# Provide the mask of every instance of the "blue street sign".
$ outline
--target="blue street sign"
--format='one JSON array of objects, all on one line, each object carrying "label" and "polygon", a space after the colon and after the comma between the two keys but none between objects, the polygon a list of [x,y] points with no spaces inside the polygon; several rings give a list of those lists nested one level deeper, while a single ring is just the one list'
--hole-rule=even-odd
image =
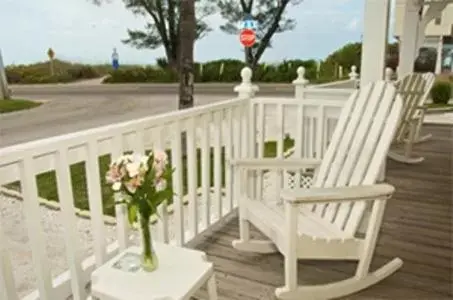
[{"label": "blue street sign", "polygon": [[241,29],[250,29],[256,31],[257,29],[257,22],[254,20],[253,19],[251,15],[247,15],[243,18],[242,25]]}]

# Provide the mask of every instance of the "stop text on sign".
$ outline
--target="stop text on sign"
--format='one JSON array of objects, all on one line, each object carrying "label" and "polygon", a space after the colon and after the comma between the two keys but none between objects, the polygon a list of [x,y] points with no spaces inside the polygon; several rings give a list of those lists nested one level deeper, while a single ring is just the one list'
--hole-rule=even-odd
[{"label": "stop text on sign", "polygon": [[256,40],[256,35],[254,30],[248,29],[242,29],[240,33],[240,40],[241,44],[245,47],[251,47],[255,44]]}]

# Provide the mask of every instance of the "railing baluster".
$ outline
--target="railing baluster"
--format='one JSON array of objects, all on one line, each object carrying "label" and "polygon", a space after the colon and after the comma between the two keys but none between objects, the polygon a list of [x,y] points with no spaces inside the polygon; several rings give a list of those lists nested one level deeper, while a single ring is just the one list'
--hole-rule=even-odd
[{"label": "railing baluster", "polygon": [[133,141],[133,150],[134,152],[139,154],[144,155],[145,153],[144,133],[144,129],[145,128],[141,127],[136,130],[135,137]]},{"label": "railing baluster", "polygon": [[[129,240],[130,226],[128,223],[127,212],[127,204],[116,204],[115,207],[116,225],[117,235],[119,246],[120,251],[124,251],[128,248],[130,244]],[[123,143],[122,136],[118,134],[112,138],[112,147],[111,158],[112,162],[118,158],[123,155]],[[114,193],[114,201],[117,202],[122,200],[119,193]]]},{"label": "railing baluster", "polygon": [[[301,102],[301,104],[297,105],[296,126],[295,145],[295,157],[300,158],[302,158],[302,151],[304,139],[304,106]],[[295,172],[294,181],[294,188],[299,188],[301,180],[301,172],[302,170]]]},{"label": "railing baluster", "polygon": [[105,230],[103,218],[102,195],[101,190],[98,149],[97,140],[94,139],[89,141],[86,147],[87,151],[86,170],[87,186],[91,220],[91,225],[94,242],[94,249],[96,265],[98,268],[104,264],[106,257],[106,247]]},{"label": "railing baluster", "polygon": [[[157,237],[156,239],[161,241],[165,243],[169,243],[169,229],[168,210],[168,206],[166,202],[163,202],[158,208],[158,213],[159,217],[157,224],[152,228],[155,229],[154,234],[155,232]],[[161,151],[166,151],[166,141],[163,134],[165,127],[160,127],[155,129],[153,139],[153,150],[156,151],[156,150]]]},{"label": "railing baluster", "polygon": [[172,166],[174,169],[172,176],[174,196],[173,195],[174,219],[174,225],[176,244],[179,245],[183,245],[185,241],[184,219],[183,210],[183,184],[182,186],[183,179],[182,174],[183,170],[182,157],[181,129],[179,120],[173,123],[171,128],[173,133],[171,149],[171,154]]},{"label": "railing baluster", "polygon": [[[258,115],[257,122],[258,120],[257,129],[258,134],[257,139],[257,158],[263,158],[264,154],[264,147],[266,131],[265,130],[265,116],[266,118],[265,104],[260,102],[258,105]],[[264,181],[263,176],[263,171],[259,170],[261,171],[257,171],[256,194],[257,200],[261,200],[263,196]]]},{"label": "railing baluster", "polygon": [[[277,119],[276,117],[277,122],[276,126],[277,130],[276,139],[276,157],[279,158],[283,158],[284,156],[284,108],[283,104],[277,104]],[[276,188],[276,196],[280,195],[280,193],[282,186],[283,182],[283,178],[282,173],[285,172],[284,170],[282,171],[277,171],[276,182],[277,183]]]},{"label": "railing baluster", "polygon": [[[236,159],[241,158],[241,151],[240,153],[241,147],[241,112],[240,107],[237,106],[233,108],[233,128],[232,132],[233,136],[233,158]],[[239,185],[240,185],[244,184],[240,182],[238,176],[234,175],[234,178],[233,185],[235,189],[239,189]],[[232,198],[233,202],[233,207],[237,207],[236,206],[239,200],[236,196]]]},{"label": "railing baluster", "polygon": [[202,193],[202,197],[203,205],[205,205],[203,230],[207,228],[211,223],[211,201],[210,188],[211,184],[210,179],[211,158],[210,137],[210,128],[211,114],[210,113],[202,115],[201,120],[201,161]]},{"label": "railing baluster", "polygon": [[317,111],[317,118],[316,122],[317,124],[315,138],[316,138],[315,153],[315,158],[317,159],[321,159],[323,155],[324,150],[322,146],[323,145],[324,135],[323,135],[325,127],[325,119],[324,106],[320,104]]},{"label": "railing baluster", "polygon": [[32,260],[37,281],[37,285],[41,299],[54,299],[53,293],[54,295],[51,279],[51,271],[49,267],[49,261],[46,252],[46,244],[43,234],[43,230],[41,222],[41,215],[39,206],[38,193],[36,178],[34,167],[34,162],[33,158],[28,156],[23,159],[20,168],[21,186],[24,203],[24,209],[25,221],[32,251]]},{"label": "railing baluster", "polygon": [[214,127],[213,125],[214,133],[213,149],[214,163],[214,186],[215,208],[217,215],[216,221],[222,217],[223,206],[222,199],[222,138],[222,123],[223,115],[222,111],[214,112]]},{"label": "railing baluster", "polygon": [[68,149],[63,147],[63,148],[58,149],[57,156],[56,173],[57,185],[57,189],[60,202],[61,212],[61,218],[65,232],[64,236],[66,249],[67,258],[71,279],[72,295],[74,300],[79,300],[86,299],[88,295],[85,289],[85,285],[83,281],[83,275],[81,265],[81,260],[79,256],[78,238],[74,205],[74,197],[71,183],[72,183],[70,174],[68,156]]},{"label": "railing baluster", "polygon": [[225,144],[225,160],[226,164],[225,169],[225,186],[226,200],[228,204],[228,213],[233,209],[233,201],[234,197],[233,192],[233,169],[229,162],[233,157],[233,112],[232,108],[230,108],[225,110],[226,114],[225,127],[226,130],[225,135],[226,139]]},{"label": "railing baluster", "polygon": [[194,238],[198,233],[199,220],[198,211],[198,203],[199,205],[197,189],[198,185],[197,179],[198,177],[197,150],[196,139],[196,126],[195,117],[191,117],[187,122],[187,129],[186,133],[187,147],[187,182],[188,188],[187,195],[189,203],[188,202],[189,218],[189,228]]},{"label": "railing baluster", "polygon": [[19,300],[15,287],[14,275],[12,270],[11,257],[9,253],[7,241],[2,227],[2,223],[1,214],[0,215],[0,299],[15,300]]},{"label": "railing baluster", "polygon": [[[257,156],[257,115],[256,117],[257,111],[257,106],[254,102],[250,102],[248,109],[248,113],[246,117],[246,124],[248,144],[247,146],[248,150],[246,154],[249,158],[256,158]],[[249,188],[248,192],[250,197],[254,199],[256,198],[257,176],[258,171],[247,171],[248,182],[247,183]]]}]

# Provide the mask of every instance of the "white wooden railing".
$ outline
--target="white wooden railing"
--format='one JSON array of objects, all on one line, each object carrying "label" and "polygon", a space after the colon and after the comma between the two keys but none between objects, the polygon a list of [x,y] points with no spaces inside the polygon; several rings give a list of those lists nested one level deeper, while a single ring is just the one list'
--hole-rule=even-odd
[{"label": "white wooden railing", "polygon": [[[171,225],[164,209],[154,231],[159,232],[157,239],[182,245],[187,243],[224,216],[233,211],[235,205],[231,190],[231,175],[228,168],[225,169],[225,190],[222,186],[222,161],[245,150],[245,140],[248,100],[236,99],[183,111],[177,111],[166,114],[98,128],[0,149],[0,185],[19,181],[24,202],[24,208],[33,257],[33,264],[35,272],[38,276],[39,299],[63,299],[72,294],[79,294],[81,299],[86,299],[85,286],[94,267],[101,265],[116,253],[118,249],[125,249],[129,244],[129,234],[123,209],[117,207],[117,236],[118,242],[107,246],[104,231],[101,183],[98,160],[100,156],[109,155],[116,157],[127,151],[143,152],[156,147],[171,150],[171,162],[175,170],[173,177],[173,186],[176,194],[173,207],[174,217]],[[67,259],[70,271],[52,282],[40,216],[36,175],[53,170],[56,172],[58,192],[66,241]],[[94,245],[94,257],[83,261],[77,256],[78,251],[73,190],[69,166],[84,161],[87,180],[87,188]],[[12,272],[8,257],[5,236],[0,232],[1,255],[0,268],[3,281],[2,291],[7,295],[1,299],[18,299],[12,279]],[[203,212],[197,204],[197,163],[201,165],[201,183]],[[183,167],[181,137],[183,130],[187,136],[187,165]],[[188,216],[183,216],[183,186],[187,186],[188,208]],[[211,163],[213,164],[214,174],[213,186],[214,196],[211,197]],[[38,293],[36,292],[25,299],[38,299]],[[187,170],[187,175],[183,177],[183,169]],[[221,156],[224,148],[225,158]],[[226,194],[222,198],[222,189]]]},{"label": "white wooden railing", "polygon": [[[234,177],[228,163],[229,158],[264,155],[265,141],[276,141],[276,156],[282,157],[286,149],[298,157],[321,158],[328,144],[345,99],[352,91],[325,90],[305,93],[303,100],[296,98],[250,98],[258,90],[251,84],[249,71],[243,73],[243,83],[238,87],[239,98],[222,102],[106,126],[22,144],[0,149],[0,186],[20,181],[26,225],[29,234],[34,271],[37,277],[37,290],[22,299],[60,300],[72,295],[75,300],[86,299],[88,295],[85,287],[90,280],[91,272],[130,244],[130,233],[124,206],[116,206],[116,218],[117,240],[112,244],[108,244],[105,235],[101,185],[104,174],[100,173],[99,157],[107,155],[114,158],[128,151],[142,152],[156,148],[167,149],[171,152],[171,163],[175,170],[172,181],[175,194],[171,217],[165,207],[160,208],[160,217],[152,229],[156,240],[182,245],[191,245],[202,237],[202,233],[213,229],[235,215],[237,199],[234,195]],[[65,232],[65,241],[68,270],[56,278],[52,279],[40,215],[36,174],[55,170],[61,214],[61,219]],[[94,241],[94,255],[87,258],[81,257],[76,229],[74,194],[69,166],[84,162],[92,232]],[[0,299],[18,300],[8,246],[8,240],[1,228],[1,224],[8,221],[0,218]],[[287,134],[294,141],[289,150],[283,140]],[[182,132],[186,133],[187,143],[184,149],[180,137]]]}]

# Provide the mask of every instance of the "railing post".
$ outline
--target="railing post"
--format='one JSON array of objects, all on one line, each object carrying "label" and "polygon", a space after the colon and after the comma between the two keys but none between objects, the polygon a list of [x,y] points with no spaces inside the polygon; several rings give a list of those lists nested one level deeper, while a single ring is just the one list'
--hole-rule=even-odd
[{"label": "railing post", "polygon": [[359,88],[359,74],[357,72],[357,68],[354,64],[352,67],[351,65],[351,71],[348,75],[351,81],[353,81],[353,88]]},{"label": "railing post", "polygon": [[257,85],[253,85],[251,80],[252,78],[252,71],[249,67],[245,67],[241,70],[241,74],[242,83],[234,87],[234,92],[238,92],[238,97],[244,99],[253,98],[258,90],[259,92],[259,88]]},{"label": "railing post", "polygon": [[[254,115],[254,105],[252,101],[248,101],[248,104],[242,113],[241,120],[241,127],[243,127],[238,134],[241,136],[241,146],[240,157],[255,157],[256,147],[256,127]],[[259,90],[257,85],[252,84],[252,70],[248,67],[244,67],[241,71],[241,77],[242,81],[240,85],[235,86],[234,91],[237,92],[240,99],[247,99],[251,100]],[[254,172],[247,172],[247,184],[249,189],[248,191],[249,195],[254,195],[255,191],[254,189],[255,183],[255,176]]]},{"label": "railing post", "polygon": [[295,87],[295,99],[302,100],[304,99],[304,92],[309,82],[305,77],[305,73],[306,71],[304,67],[300,65],[297,70],[297,78],[292,82]]}]

